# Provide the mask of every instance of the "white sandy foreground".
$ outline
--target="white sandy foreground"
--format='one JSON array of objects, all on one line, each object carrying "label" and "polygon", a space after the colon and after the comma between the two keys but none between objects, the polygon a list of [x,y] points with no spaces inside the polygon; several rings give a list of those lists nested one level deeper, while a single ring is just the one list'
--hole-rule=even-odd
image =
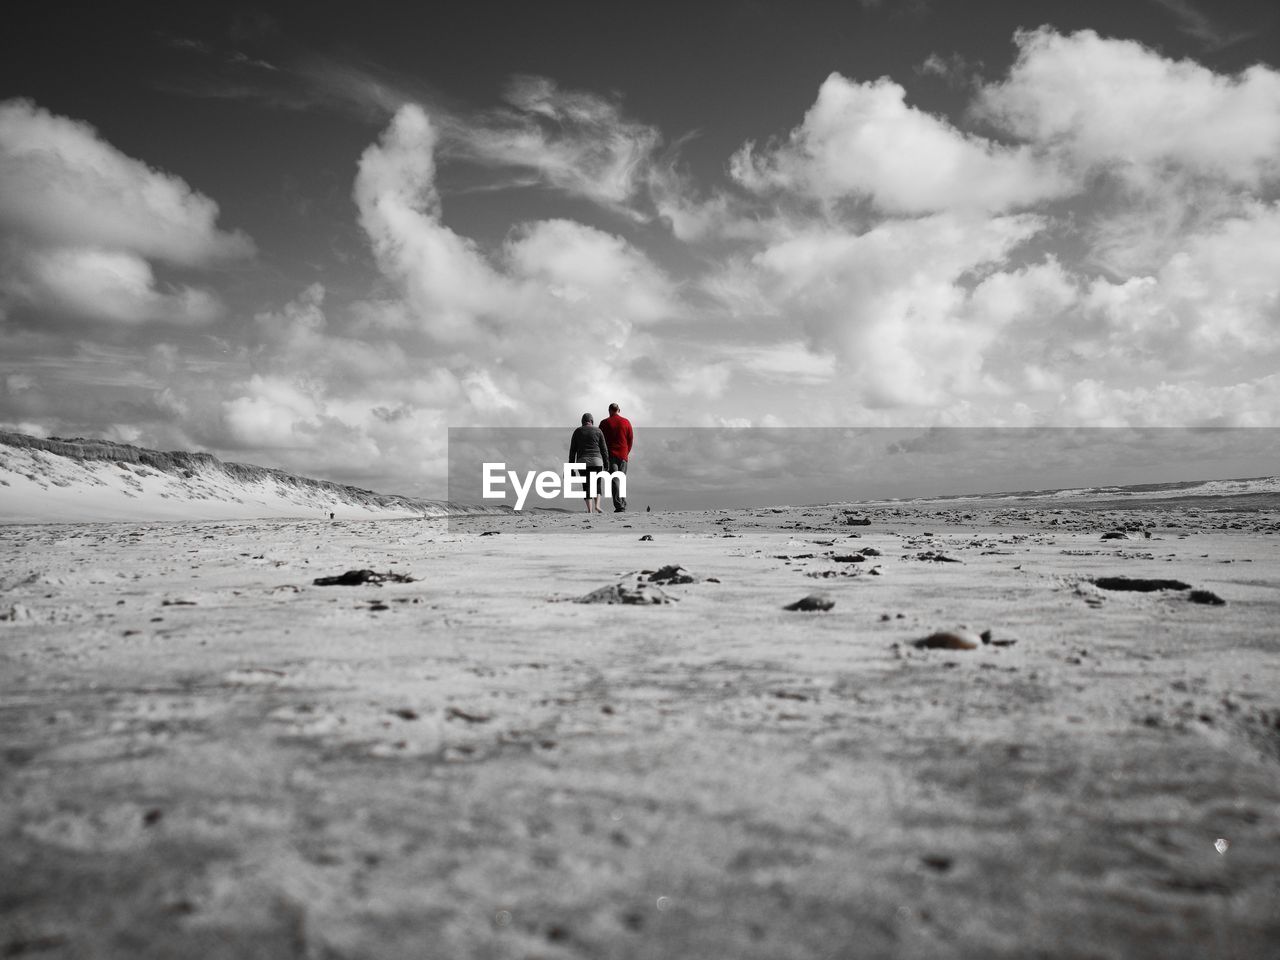
[{"label": "white sandy foreground", "polygon": [[[838,511],[480,517],[463,520],[177,522],[0,526],[0,831],[0,954],[7,957],[396,958],[1132,958],[1276,957],[1280,940],[1280,526],[1275,515],[1192,513],[1173,507],[1129,514],[870,510],[871,526],[845,526]],[[664,588],[675,602],[649,606],[595,606],[571,600],[669,564],[682,565],[697,581]],[[1225,599],[1221,607],[1190,602],[1187,591],[1111,592],[1088,581],[1115,575],[1177,579]],[[1001,641],[970,650],[916,650],[911,641],[961,623]],[[412,575],[408,584],[315,586],[314,578],[361,568]],[[835,602],[827,613],[786,612],[783,606],[817,590]],[[1107,541],[1100,535],[1124,523],[1149,529]],[[878,549],[861,562],[833,558]]]}]

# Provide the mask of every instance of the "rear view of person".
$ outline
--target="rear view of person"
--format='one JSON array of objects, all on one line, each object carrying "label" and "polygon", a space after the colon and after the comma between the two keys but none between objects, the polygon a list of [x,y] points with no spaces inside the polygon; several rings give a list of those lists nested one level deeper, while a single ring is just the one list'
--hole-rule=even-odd
[{"label": "rear view of person", "polygon": [[610,456],[603,433],[595,426],[592,414],[584,413],[581,419],[581,424],[572,435],[568,463],[573,464],[585,464],[585,495],[587,512],[601,512],[599,490],[593,497],[592,490],[596,475],[607,469]]},{"label": "rear view of person", "polygon": [[[632,423],[620,414],[620,407],[616,402],[609,405],[609,416],[600,423],[600,430],[606,439],[608,448],[607,470],[612,473],[620,472],[626,474],[629,457],[634,441]],[[625,512],[626,502],[621,481],[615,478],[610,478],[610,491],[615,512]]]}]

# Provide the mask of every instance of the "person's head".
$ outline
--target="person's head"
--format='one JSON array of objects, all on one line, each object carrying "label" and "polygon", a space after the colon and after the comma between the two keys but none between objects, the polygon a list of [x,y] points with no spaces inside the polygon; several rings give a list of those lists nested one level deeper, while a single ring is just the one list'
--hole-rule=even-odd
[{"label": "person's head", "polygon": [[592,413],[584,413],[581,418],[581,424],[585,425],[594,424],[594,419]]},{"label": "person's head", "polygon": [[617,414],[620,412],[620,406],[616,403],[611,403],[609,406],[609,411],[610,415]]}]

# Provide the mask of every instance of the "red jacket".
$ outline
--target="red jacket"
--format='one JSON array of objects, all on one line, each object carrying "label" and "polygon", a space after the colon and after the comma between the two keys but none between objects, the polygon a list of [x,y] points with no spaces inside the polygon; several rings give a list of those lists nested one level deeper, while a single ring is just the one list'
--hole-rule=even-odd
[{"label": "red jacket", "polygon": [[611,457],[623,460],[629,460],[629,456],[633,443],[633,430],[630,421],[619,414],[614,414],[607,417],[599,424],[599,428],[604,434]]}]

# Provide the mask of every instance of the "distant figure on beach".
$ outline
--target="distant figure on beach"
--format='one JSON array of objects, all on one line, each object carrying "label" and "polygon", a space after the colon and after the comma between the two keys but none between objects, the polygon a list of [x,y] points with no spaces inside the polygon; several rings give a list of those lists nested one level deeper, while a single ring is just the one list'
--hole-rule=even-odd
[{"label": "distant figure on beach", "polygon": [[[601,422],[600,429],[607,441],[608,453],[607,470],[612,473],[620,472],[626,475],[628,462],[634,439],[632,423],[621,415],[619,403],[609,404],[609,416]],[[621,480],[610,477],[610,491],[615,512],[624,512],[626,508],[626,498],[622,494]]]},{"label": "distant figure on beach", "polygon": [[587,512],[601,513],[599,488],[593,498],[591,493],[595,476],[606,469],[610,456],[604,433],[594,425],[593,414],[583,413],[581,420],[581,424],[572,435],[568,462],[572,464],[585,464],[585,496]]},{"label": "distant figure on beach", "polygon": [[332,521],[335,517],[335,516],[334,512],[329,512],[329,517]]}]

